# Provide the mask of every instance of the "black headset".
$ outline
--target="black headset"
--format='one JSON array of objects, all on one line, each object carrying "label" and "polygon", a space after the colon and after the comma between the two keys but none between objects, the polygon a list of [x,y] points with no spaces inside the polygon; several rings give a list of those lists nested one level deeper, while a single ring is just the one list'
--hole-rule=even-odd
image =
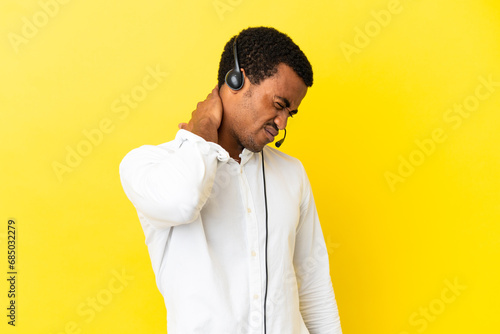
[{"label": "black headset", "polygon": [[241,71],[239,64],[237,53],[237,47],[236,43],[237,39],[237,36],[236,36],[233,43],[233,49],[235,65],[232,69],[228,71],[225,77],[225,82],[228,86],[230,88],[233,90],[239,90],[243,87],[244,83],[244,77],[242,72]]}]

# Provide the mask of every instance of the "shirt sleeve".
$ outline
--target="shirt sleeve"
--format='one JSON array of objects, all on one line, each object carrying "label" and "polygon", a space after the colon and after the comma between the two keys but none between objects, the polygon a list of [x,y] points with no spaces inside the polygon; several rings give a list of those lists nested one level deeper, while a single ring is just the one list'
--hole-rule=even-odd
[{"label": "shirt sleeve", "polygon": [[303,196],[300,208],[300,220],[297,229],[294,257],[294,265],[297,277],[300,303],[300,310],[306,326],[311,334],[342,334],[337,305],[331,280],[328,254],[317,212],[311,187],[305,171],[302,166],[303,176]]},{"label": "shirt sleeve", "polygon": [[206,141],[202,138],[186,130],[179,130],[174,141],[156,146],[144,145],[129,152],[122,161],[119,168],[122,185],[127,196],[140,214],[144,215],[156,228],[166,228],[177,225],[190,223],[197,219],[211,192],[218,164],[227,162],[229,158],[229,153],[216,143]]}]

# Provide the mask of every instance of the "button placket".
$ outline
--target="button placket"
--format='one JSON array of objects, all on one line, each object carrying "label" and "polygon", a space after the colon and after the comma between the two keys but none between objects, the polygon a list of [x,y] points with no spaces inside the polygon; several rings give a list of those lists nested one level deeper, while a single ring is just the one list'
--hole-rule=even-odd
[{"label": "button placket", "polygon": [[244,200],[244,204],[247,210],[246,217],[246,222],[249,251],[249,271],[250,275],[249,280],[249,296],[251,307],[250,314],[261,313],[262,304],[260,295],[262,290],[261,267],[259,252],[259,234],[257,218],[256,217],[249,185],[242,166],[240,176],[241,186]]}]

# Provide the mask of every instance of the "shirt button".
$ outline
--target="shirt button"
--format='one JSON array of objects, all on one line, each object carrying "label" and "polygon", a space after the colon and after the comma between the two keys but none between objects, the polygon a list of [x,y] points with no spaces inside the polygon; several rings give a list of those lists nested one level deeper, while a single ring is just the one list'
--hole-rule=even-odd
[{"label": "shirt button", "polygon": [[256,293],[254,296],[254,299],[258,299],[259,297],[258,293],[257,295]]},{"label": "shirt button", "polygon": [[252,250],[251,255],[255,257],[256,256],[256,252],[254,250],[253,252]]},{"label": "shirt button", "polygon": [[250,213],[251,213],[251,209],[249,208],[247,208],[247,212]]}]

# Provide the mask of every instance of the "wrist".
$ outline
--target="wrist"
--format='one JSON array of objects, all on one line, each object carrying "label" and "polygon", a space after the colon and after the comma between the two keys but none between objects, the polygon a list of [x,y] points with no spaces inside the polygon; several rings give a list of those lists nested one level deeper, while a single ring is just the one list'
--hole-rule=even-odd
[{"label": "wrist", "polygon": [[191,132],[201,137],[207,141],[211,142],[218,143],[218,135],[217,128],[214,124],[210,119],[204,119],[197,122],[197,123],[193,128]]}]

